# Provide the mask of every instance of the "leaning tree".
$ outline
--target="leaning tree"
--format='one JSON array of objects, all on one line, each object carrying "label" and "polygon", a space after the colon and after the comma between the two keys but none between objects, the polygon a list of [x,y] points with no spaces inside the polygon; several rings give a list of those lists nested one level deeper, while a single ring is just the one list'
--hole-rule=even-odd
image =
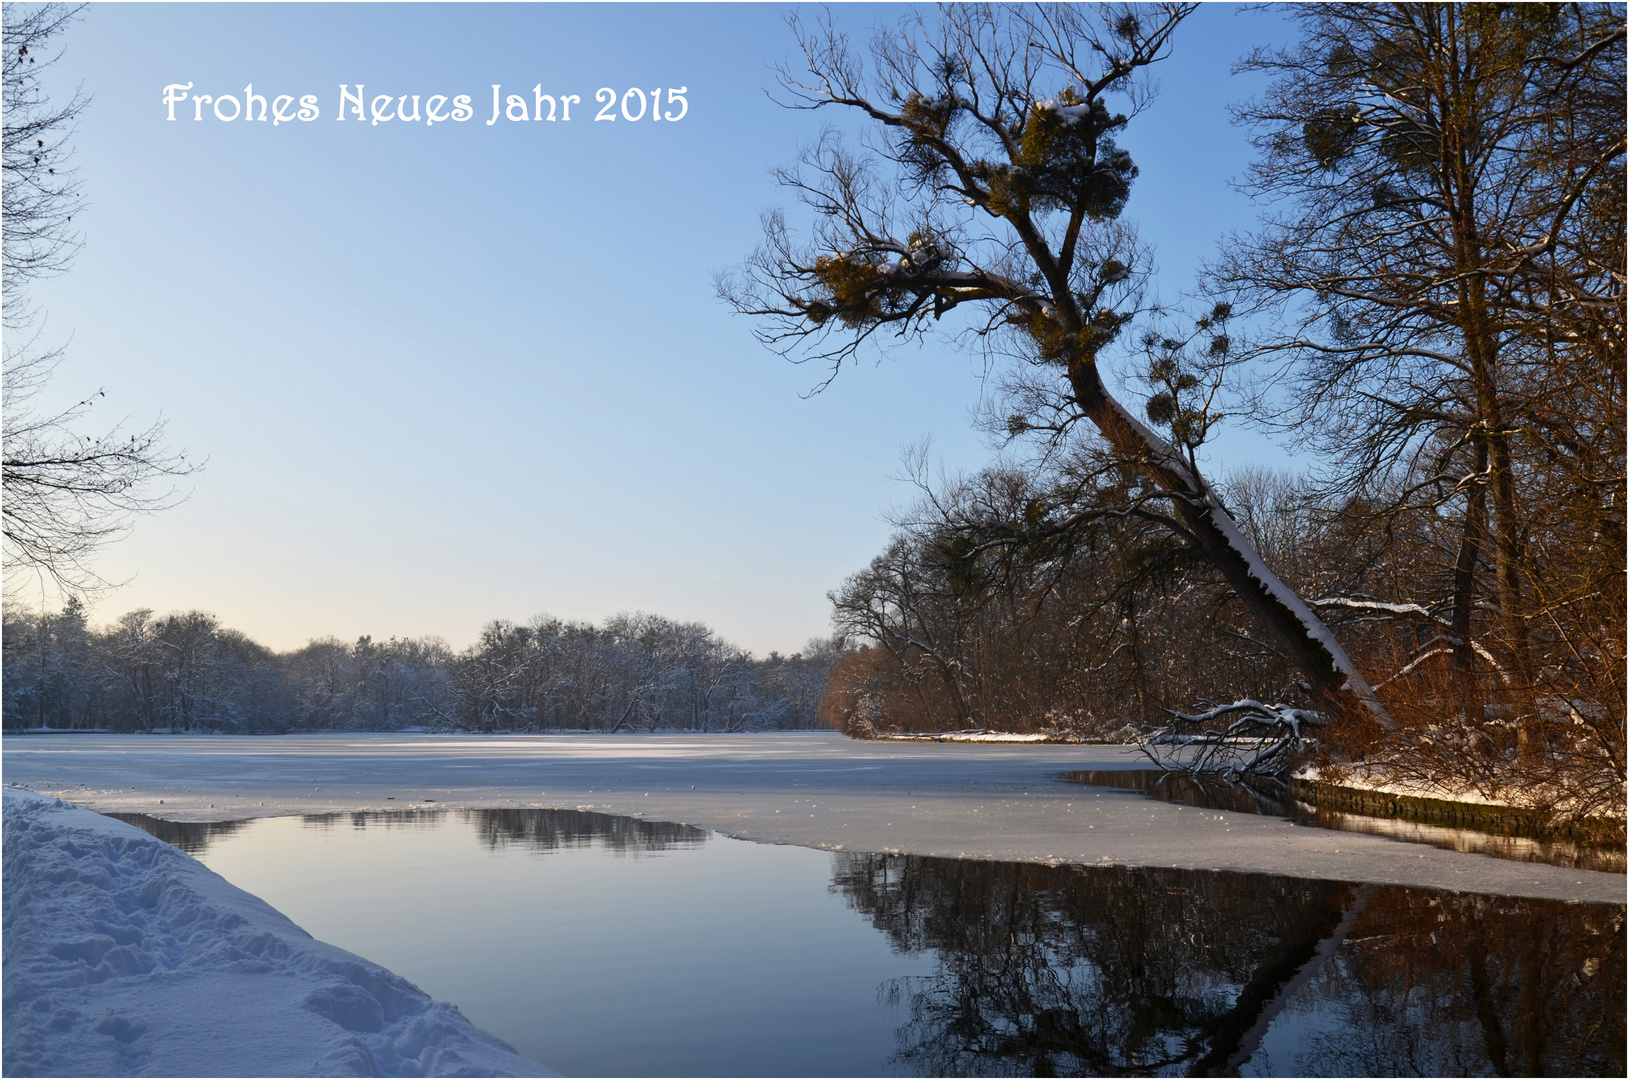
[{"label": "leaning tree", "polygon": [[[1135,315],[1148,260],[1122,216],[1137,169],[1115,138],[1149,97],[1145,69],[1169,56],[1173,33],[1194,5],[1164,4],[1113,8],[953,6],[876,31],[866,57],[829,20],[813,27],[793,21],[808,73],[782,73],[789,106],[845,114],[863,130],[857,139],[830,128],[780,178],[812,212],[812,231],[800,239],[780,210],[764,215],[765,240],[739,269],[720,278],[720,294],[740,312],[759,318],[759,339],[790,356],[823,358],[836,368],[874,341],[959,333],[1012,352],[1049,378],[1069,412],[1094,426],[1143,490],[1133,513],[1159,520],[1210,560],[1241,599],[1271,629],[1319,697],[1337,708],[1363,703],[1385,720],[1371,689],[1321,619],[1265,565],[1201,472],[1193,453],[1195,412],[1180,395],[1205,388],[1170,357],[1155,374],[1169,385],[1149,402],[1148,418],[1173,436],[1167,440],[1115,398],[1103,379],[1099,361]],[[1226,335],[1211,333],[1210,349],[1226,352]]]}]

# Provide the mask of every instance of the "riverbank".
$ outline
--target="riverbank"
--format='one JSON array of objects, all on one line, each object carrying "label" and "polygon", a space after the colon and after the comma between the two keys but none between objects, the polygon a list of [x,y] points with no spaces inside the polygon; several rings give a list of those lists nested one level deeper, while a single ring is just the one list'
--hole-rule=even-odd
[{"label": "riverbank", "polygon": [[1504,803],[1394,791],[1379,787],[1364,787],[1293,777],[1288,784],[1291,795],[1317,807],[1433,825],[1473,829],[1494,834],[1544,841],[1563,841],[1590,847],[1621,848],[1625,845],[1625,821],[1621,818],[1569,815],[1563,812],[1525,808]]}]

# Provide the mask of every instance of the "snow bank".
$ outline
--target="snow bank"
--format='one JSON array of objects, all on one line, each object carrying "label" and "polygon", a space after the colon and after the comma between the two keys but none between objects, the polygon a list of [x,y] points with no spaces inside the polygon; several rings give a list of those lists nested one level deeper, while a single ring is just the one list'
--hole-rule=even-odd
[{"label": "snow bank", "polygon": [[5,1076],[255,1076],[260,1075],[553,1076],[399,976],[345,951],[315,940],[263,901],[232,886],[189,856],[131,826],[35,793],[7,788],[3,804],[3,1069]]},{"label": "snow bank", "polygon": [[[1432,781],[1399,773],[1383,762],[1365,762],[1324,772],[1314,765],[1305,765],[1294,774],[1294,779],[1380,794],[1476,805],[1516,812],[1530,811],[1537,805],[1559,815],[1579,813],[1581,808],[1575,800],[1554,798],[1552,793],[1536,787],[1497,789],[1491,792],[1480,791],[1467,782],[1454,780]],[[1604,820],[1623,817],[1621,811],[1614,815],[1603,811],[1599,816]]]},{"label": "snow bank", "polygon": [[1518,803],[1491,798],[1465,783],[1431,782],[1393,776],[1385,766],[1377,763],[1366,763],[1326,774],[1315,765],[1304,765],[1293,774],[1294,779],[1315,783],[1322,783],[1375,793],[1519,809]]}]

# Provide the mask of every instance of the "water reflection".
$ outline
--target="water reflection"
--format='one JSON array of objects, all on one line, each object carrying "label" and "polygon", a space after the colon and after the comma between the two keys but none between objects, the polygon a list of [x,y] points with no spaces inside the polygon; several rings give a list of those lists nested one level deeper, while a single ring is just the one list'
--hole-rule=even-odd
[{"label": "water reflection", "polygon": [[[373,829],[430,831],[442,827],[451,816],[472,826],[482,845],[493,851],[512,848],[543,854],[569,849],[596,847],[615,855],[641,856],[702,845],[711,834],[693,826],[584,811],[552,809],[499,809],[491,810],[418,810],[347,812],[301,815],[301,827],[325,833],[347,823],[355,830]],[[134,825],[194,856],[203,854],[215,840],[227,837],[252,824],[255,819],[199,823],[171,821],[142,814],[114,813],[107,815]]]},{"label": "water reflection", "polygon": [[[1044,865],[818,851],[738,842],[683,825],[578,811],[531,809],[334,814],[287,820],[193,824],[119,815],[205,861],[324,939],[390,966],[531,1056],[569,1073],[620,1075],[776,1075],[795,1062],[812,1075],[1624,1075],[1625,911],[1621,905],[1585,905],[1219,871]],[[488,918],[464,918],[473,891]]]},{"label": "water reflection", "polygon": [[138,813],[111,812],[106,815],[137,827],[191,855],[199,855],[216,839],[229,836],[249,824],[248,820],[212,822],[177,822]]},{"label": "water reflection", "polygon": [[1340,1075],[1623,1075],[1624,1066],[1624,909],[1223,872],[1026,865],[910,856],[839,854],[833,888],[903,951],[934,949],[939,967],[932,976],[896,979],[884,987],[884,999],[908,1011],[894,1064],[910,1074],[947,1076],[1335,1074]]},{"label": "water reflection", "polygon": [[411,810],[381,811],[333,812],[302,815],[300,820],[303,827],[320,831],[329,831],[347,822],[355,830],[377,827],[389,830],[431,830],[439,827],[447,811],[409,809]]},{"label": "water reflection", "polygon": [[710,835],[704,830],[687,825],[585,811],[545,809],[500,809],[471,811],[464,813],[487,847],[495,850],[515,845],[534,852],[547,853],[566,848],[579,848],[594,845],[615,854],[637,856],[702,845]]},{"label": "water reflection", "polygon": [[1296,801],[1289,796],[1287,788],[1263,779],[1248,778],[1237,784],[1216,780],[1206,781],[1187,774],[1156,769],[1125,769],[1121,770],[1090,770],[1061,773],[1059,778],[1074,783],[1136,791],[1170,802],[1212,809],[1282,816],[1294,815]]},{"label": "water reflection", "polygon": [[1463,852],[1478,853],[1511,860],[1537,862],[1582,869],[1621,873],[1627,868],[1624,849],[1587,846],[1567,841],[1538,839],[1465,828],[1425,824],[1400,818],[1381,817],[1316,806],[1293,797],[1285,786],[1265,780],[1235,784],[1218,781],[1202,781],[1185,774],[1153,769],[1095,770],[1060,773],[1059,778],[1072,783],[1137,791],[1165,801],[1211,809],[1288,817],[1300,824],[1341,831],[1361,832]]}]

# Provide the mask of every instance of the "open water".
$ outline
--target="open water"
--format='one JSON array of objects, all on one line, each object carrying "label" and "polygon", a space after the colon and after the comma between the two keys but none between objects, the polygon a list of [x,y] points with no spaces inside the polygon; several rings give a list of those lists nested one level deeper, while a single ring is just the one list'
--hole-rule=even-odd
[{"label": "open water", "polygon": [[567,1075],[936,1075],[1625,1075],[1625,908],[1229,872],[1033,864],[826,851],[743,842],[686,826],[568,810],[418,811],[192,824],[118,814],[192,853],[232,883],[263,898],[315,936],[389,967],[538,1062]]}]

